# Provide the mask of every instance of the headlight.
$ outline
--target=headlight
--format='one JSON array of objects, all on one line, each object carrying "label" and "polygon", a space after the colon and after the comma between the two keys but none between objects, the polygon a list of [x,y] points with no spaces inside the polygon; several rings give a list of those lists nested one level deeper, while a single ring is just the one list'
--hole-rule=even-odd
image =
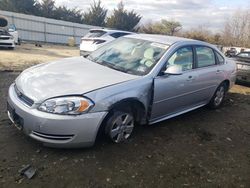
[{"label": "headlight", "polygon": [[70,115],[76,115],[80,114],[85,113],[92,107],[94,106],[94,103],[88,99],[83,97],[58,97],[60,98],[55,98],[49,99],[42,103],[38,108],[38,110],[45,112],[57,114]]}]

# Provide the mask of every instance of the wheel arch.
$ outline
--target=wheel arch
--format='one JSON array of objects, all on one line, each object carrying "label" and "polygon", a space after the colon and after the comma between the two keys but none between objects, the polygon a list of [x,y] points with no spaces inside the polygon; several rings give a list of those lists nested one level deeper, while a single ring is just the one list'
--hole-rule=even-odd
[{"label": "wheel arch", "polygon": [[101,136],[102,138],[104,134],[102,133],[105,133],[105,129],[106,123],[115,110],[118,110],[128,106],[132,109],[133,114],[135,114],[136,118],[136,123],[140,123],[138,124],[144,123],[142,124],[147,123],[146,111],[146,107],[145,106],[139,99],[135,98],[125,98],[127,99],[123,99],[114,103],[108,108],[108,112],[104,119],[103,120],[97,132],[96,138],[96,142]]},{"label": "wheel arch", "polygon": [[225,80],[220,84],[223,84],[223,82],[226,86],[227,92],[229,90],[230,86],[230,81],[227,79]]},{"label": "wheel arch", "polygon": [[116,102],[109,107],[108,112],[109,112],[107,116],[111,113],[116,109],[116,110],[120,108],[120,109],[128,107],[130,107],[132,111],[135,116],[137,123],[141,123],[142,120],[146,118],[146,108],[145,106],[139,99],[135,98],[127,98]]}]

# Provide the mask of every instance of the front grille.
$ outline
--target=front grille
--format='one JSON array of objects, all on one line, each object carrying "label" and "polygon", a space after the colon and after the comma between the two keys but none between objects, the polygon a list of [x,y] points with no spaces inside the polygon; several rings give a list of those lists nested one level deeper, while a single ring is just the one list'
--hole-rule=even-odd
[{"label": "front grille", "polygon": [[15,91],[19,99],[26,104],[31,107],[34,103],[34,101],[28,97],[23,94],[23,93],[19,91],[16,85],[14,85]]},{"label": "front grille", "polygon": [[0,43],[0,47],[1,45],[8,46],[12,46],[12,43]]},{"label": "front grille", "polygon": [[74,135],[61,135],[47,134],[35,131],[32,131],[32,134],[41,138],[43,138],[51,140],[62,140],[60,141],[68,140],[72,138],[73,138]]},{"label": "front grille", "polygon": [[0,40],[9,40],[11,38],[9,37],[0,37]]}]

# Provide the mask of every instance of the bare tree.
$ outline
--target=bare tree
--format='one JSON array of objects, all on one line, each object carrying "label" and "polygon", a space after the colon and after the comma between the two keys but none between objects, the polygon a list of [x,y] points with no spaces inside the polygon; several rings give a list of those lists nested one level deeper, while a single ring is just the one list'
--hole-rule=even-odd
[{"label": "bare tree", "polygon": [[226,45],[235,46],[250,47],[250,9],[246,10],[239,10],[237,11],[226,21],[223,32],[223,43]]},{"label": "bare tree", "polygon": [[168,20],[163,19],[159,22],[150,23],[152,22],[150,22],[146,24],[140,28],[140,32],[153,34],[157,34],[172,35],[170,36],[175,35],[182,29],[182,27],[181,23],[173,20],[168,21]]}]

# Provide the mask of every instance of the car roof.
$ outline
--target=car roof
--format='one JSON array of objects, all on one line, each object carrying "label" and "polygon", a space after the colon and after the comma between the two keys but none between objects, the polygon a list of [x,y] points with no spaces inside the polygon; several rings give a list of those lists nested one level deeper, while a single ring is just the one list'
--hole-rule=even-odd
[{"label": "car roof", "polygon": [[171,45],[177,42],[191,41],[195,42],[199,42],[203,44],[209,44],[201,41],[190,39],[179,37],[163,35],[151,34],[138,34],[136,35],[131,35],[125,36],[125,37],[138,39],[147,40],[154,42],[160,43],[168,45]]},{"label": "car roof", "polygon": [[91,29],[88,31],[104,31],[110,33],[118,32],[129,33],[134,33],[132,32],[120,30],[117,30],[105,28],[97,28],[95,29]]}]

